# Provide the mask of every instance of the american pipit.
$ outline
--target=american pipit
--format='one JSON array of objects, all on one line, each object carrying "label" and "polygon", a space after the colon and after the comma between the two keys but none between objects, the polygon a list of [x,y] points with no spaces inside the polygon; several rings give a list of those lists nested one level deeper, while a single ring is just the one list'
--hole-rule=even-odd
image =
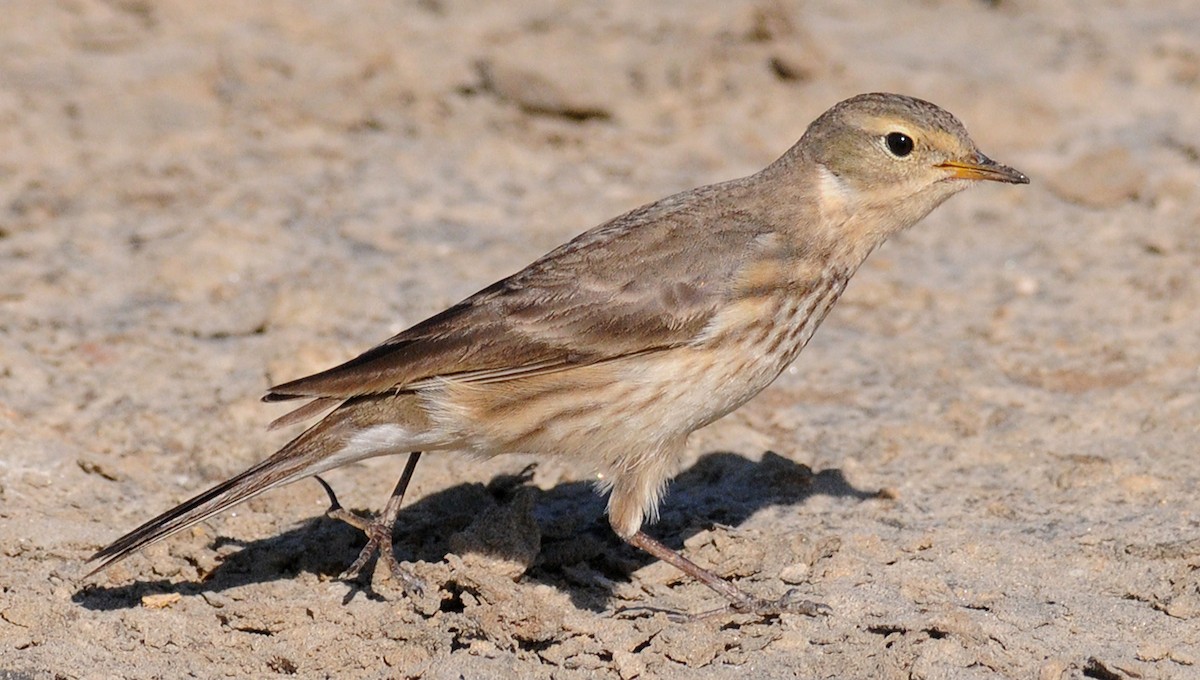
[{"label": "american pipit", "polygon": [[1027,184],[1028,177],[981,154],[957,118],[929,102],[893,94],[864,94],[839,103],[815,120],[795,146],[758,174],[677,194],[634,210],[587,231],[524,268],[338,367],[271,388],[265,401],[310,400],[272,425],[292,424],[334,409],[268,459],[153,519],[95,554],[98,570],[143,547],[262,492],[355,461],[386,454],[410,453],[405,470],[381,516],[367,523],[334,506],[330,512],[362,527],[370,540],[348,573],[354,574],[378,551],[396,576],[411,584],[392,554],[392,534],[404,492],[422,451],[459,450],[486,457],[511,452],[573,456],[597,467],[608,495],[608,518],[618,537],[693,575],[743,611],[816,610],[812,603],[764,600],[748,594],[643,533],[642,524],[653,517],[689,434],[733,411],[771,383],[803,349],[865,258],[889,236],[914,224],[949,197],[980,180]]}]

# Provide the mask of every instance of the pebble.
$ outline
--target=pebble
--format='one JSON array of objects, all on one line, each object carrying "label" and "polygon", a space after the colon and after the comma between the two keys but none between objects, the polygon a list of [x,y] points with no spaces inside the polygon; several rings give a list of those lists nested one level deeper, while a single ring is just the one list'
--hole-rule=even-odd
[{"label": "pebble", "polygon": [[1079,157],[1058,172],[1047,174],[1045,179],[1049,187],[1059,198],[1072,203],[1095,209],[1113,208],[1138,197],[1143,192],[1146,178],[1145,172],[1125,147],[1112,147],[1087,153]]}]

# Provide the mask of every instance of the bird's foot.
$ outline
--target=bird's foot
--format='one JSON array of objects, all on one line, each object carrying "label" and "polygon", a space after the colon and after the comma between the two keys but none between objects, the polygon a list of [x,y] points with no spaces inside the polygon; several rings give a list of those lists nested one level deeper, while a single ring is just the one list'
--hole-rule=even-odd
[{"label": "bird's foot", "polygon": [[315,477],[329,495],[331,504],[326,512],[326,516],[346,523],[364,532],[368,541],[352,564],[338,576],[338,580],[349,581],[356,580],[375,555],[387,565],[389,575],[400,584],[405,593],[411,597],[418,597],[424,592],[425,586],[423,580],[399,564],[394,555],[392,539],[393,528],[390,523],[381,519],[370,520],[343,508],[338,501],[331,487],[321,477]]},{"label": "bird's foot", "polygon": [[671,609],[644,605],[619,609],[614,613],[623,618],[636,618],[664,614],[671,622],[684,623],[710,620],[724,616],[750,615],[765,619],[776,618],[784,614],[791,614],[809,616],[824,616],[832,613],[832,609],[824,604],[803,599],[798,590],[792,589],[776,600],[770,600],[756,597],[743,592],[744,598],[721,607],[694,614]]},{"label": "bird's foot", "polygon": [[[339,580],[350,581],[356,580],[362,571],[370,562],[373,556],[378,555],[378,559],[383,561],[388,568],[388,573],[402,588],[409,597],[419,597],[424,593],[425,585],[421,579],[400,564],[394,556],[391,533],[392,527],[381,521],[370,521],[363,529],[368,538],[368,542],[360,552],[355,561],[339,576]],[[360,522],[365,519],[344,510],[335,518],[350,522],[342,514],[349,515]]]},{"label": "bird's foot", "polygon": [[743,593],[744,597],[723,607],[694,615],[690,618],[701,620],[724,614],[747,614],[765,618],[772,618],[787,614],[793,614],[814,617],[832,614],[832,609],[825,604],[804,599],[798,589],[791,589],[778,599],[770,600]]},{"label": "bird's foot", "polygon": [[[831,611],[826,605],[804,600],[796,589],[790,590],[777,600],[765,600],[747,593],[725,579],[704,568],[641,531],[637,531],[625,541],[672,565],[696,579],[726,599],[730,603],[724,607],[694,615],[684,615],[688,621],[709,618],[723,614],[750,614],[765,618],[777,617],[785,613],[812,616],[827,614]],[[669,616],[675,613],[667,612]]]}]

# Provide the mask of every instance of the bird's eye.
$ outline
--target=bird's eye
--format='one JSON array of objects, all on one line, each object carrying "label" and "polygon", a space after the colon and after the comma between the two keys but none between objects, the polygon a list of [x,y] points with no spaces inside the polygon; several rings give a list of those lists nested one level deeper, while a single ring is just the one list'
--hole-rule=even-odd
[{"label": "bird's eye", "polygon": [[909,136],[900,132],[891,132],[885,136],[885,142],[890,152],[897,157],[904,157],[910,154],[914,147],[914,142]]}]

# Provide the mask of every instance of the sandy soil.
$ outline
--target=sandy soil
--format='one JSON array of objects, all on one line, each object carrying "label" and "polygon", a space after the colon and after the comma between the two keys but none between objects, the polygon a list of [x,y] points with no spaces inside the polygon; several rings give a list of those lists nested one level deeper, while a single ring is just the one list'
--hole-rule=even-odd
[{"label": "sandy soil", "polygon": [[[1193,1],[686,2],[192,2],[8,0],[0,31],[0,678],[340,677],[725,678],[1200,678],[1200,276],[1200,6]],[[652,533],[756,593],[775,596],[791,588],[832,607],[832,616],[673,623],[642,605],[698,612],[720,604],[709,591],[622,545],[609,533],[585,466],[550,459],[522,478],[528,458],[427,457],[418,471],[396,550],[432,587],[411,600],[380,578],[372,589],[335,580],[363,543],[358,532],[322,516],[326,497],[312,480],[270,493],[85,581],[82,561],[121,532],[269,454],[290,434],[263,430],[283,410],[257,401],[266,386],[339,362],[502,276],[598,221],[671,192],[756,171],[792,144],[812,118],[840,98],[871,89],[904,92],[936,101],[963,119],[984,151],[1032,176],[1031,187],[976,187],[873,255],[798,364],[742,411],[699,434]],[[387,458],[328,475],[348,507],[378,510],[403,464]]]}]

